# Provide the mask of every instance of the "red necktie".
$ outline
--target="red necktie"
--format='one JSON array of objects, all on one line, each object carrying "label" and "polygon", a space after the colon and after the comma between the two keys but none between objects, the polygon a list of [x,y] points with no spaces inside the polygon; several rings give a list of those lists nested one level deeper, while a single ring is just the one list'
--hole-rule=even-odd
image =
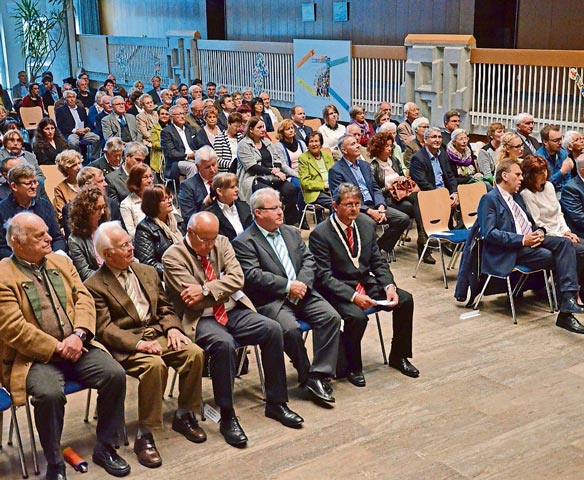
[{"label": "red necktie", "polygon": [[[352,227],[347,227],[346,232],[349,248],[352,255],[354,252],[354,246],[353,231]],[[365,295],[366,294],[365,289],[361,283],[359,282],[356,287],[356,292],[359,294]]]},{"label": "red necktie", "polygon": [[[226,311],[224,304],[218,304],[213,306],[213,312],[214,316],[218,323],[224,326],[228,323],[228,319]],[[216,276],[213,267],[209,261],[206,257],[199,257],[206,276],[207,280],[210,281],[216,280]]]}]

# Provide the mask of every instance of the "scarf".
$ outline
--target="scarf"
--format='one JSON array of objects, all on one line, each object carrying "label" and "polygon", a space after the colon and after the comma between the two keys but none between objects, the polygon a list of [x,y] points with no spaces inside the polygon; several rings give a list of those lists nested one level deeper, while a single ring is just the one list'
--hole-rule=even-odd
[{"label": "scarf", "polygon": [[452,142],[449,142],[446,148],[447,154],[450,160],[460,167],[465,167],[469,166],[473,164],[473,160],[471,151],[468,145],[462,155],[454,146]]},{"label": "scarf", "polygon": [[165,236],[173,242],[173,244],[177,244],[181,242],[183,238],[182,234],[178,229],[177,221],[174,214],[170,213],[168,217],[166,222],[161,221],[158,217],[152,217],[154,221],[161,229],[164,232]]},{"label": "scarf", "polygon": [[284,140],[281,140],[282,144],[286,147],[285,148],[292,152],[296,152],[299,147],[300,144],[299,143],[294,137],[291,143]]}]

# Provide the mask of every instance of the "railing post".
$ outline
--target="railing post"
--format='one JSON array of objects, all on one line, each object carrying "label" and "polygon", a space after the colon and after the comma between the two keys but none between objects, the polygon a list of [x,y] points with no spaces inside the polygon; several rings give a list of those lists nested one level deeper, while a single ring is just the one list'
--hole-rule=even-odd
[{"label": "railing post", "polygon": [[472,68],[470,62],[470,50],[476,46],[476,41],[472,35],[454,35],[410,34],[406,38],[404,43],[407,51],[405,82],[402,87],[401,96],[402,103],[415,102],[420,108],[420,115],[428,118],[433,126],[443,127],[443,114],[450,109],[456,109],[460,111],[461,117],[461,127],[467,129],[471,126],[468,116],[472,103]]},{"label": "railing post", "polygon": [[170,31],[166,33],[168,45],[167,57],[168,61],[169,77],[173,83],[186,83],[188,86],[198,75],[198,63],[196,53],[196,41],[201,38],[199,30],[191,31],[185,31],[179,30],[177,31]]}]

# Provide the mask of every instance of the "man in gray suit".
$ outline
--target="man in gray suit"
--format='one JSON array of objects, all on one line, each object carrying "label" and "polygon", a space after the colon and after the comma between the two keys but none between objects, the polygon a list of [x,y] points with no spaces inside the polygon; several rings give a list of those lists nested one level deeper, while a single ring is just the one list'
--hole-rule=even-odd
[{"label": "man in gray suit", "polygon": [[[270,188],[257,190],[251,197],[250,203],[255,222],[233,241],[233,246],[245,275],[244,291],[251,298],[259,313],[276,320],[282,327],[284,338],[284,348],[298,372],[298,379],[303,388],[318,400],[332,403],[336,400],[332,395],[332,387],[324,380],[335,375],[338,351],[341,319],[335,310],[313,287],[315,276],[315,261],[301,237],[298,229],[283,224],[283,213],[279,192]],[[313,328],[314,356],[312,365],[310,364],[298,320],[308,323]]]},{"label": "man in gray suit", "polygon": [[137,142],[130,142],[125,146],[124,153],[124,163],[116,170],[106,175],[105,179],[107,183],[107,196],[112,199],[120,203],[130,194],[126,184],[127,179],[130,171],[133,166],[139,163],[143,163],[148,155],[148,148],[141,143]]},{"label": "man in gray suit", "polygon": [[113,109],[111,113],[102,119],[102,128],[104,139],[107,139],[113,136],[120,137],[125,144],[131,141],[142,142],[142,136],[138,128],[135,116],[125,112],[125,102],[122,96],[113,96],[110,101]]}]

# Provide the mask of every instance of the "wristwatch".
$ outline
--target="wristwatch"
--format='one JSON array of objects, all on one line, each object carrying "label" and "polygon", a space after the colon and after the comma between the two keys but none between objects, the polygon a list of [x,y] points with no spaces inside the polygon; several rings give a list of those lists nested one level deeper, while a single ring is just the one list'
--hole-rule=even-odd
[{"label": "wristwatch", "polygon": [[207,297],[210,293],[210,292],[205,285],[202,285],[202,293],[204,297]]},{"label": "wristwatch", "polygon": [[73,331],[73,334],[77,336],[81,339],[83,343],[85,343],[87,339],[87,334],[85,330],[77,329]]}]

